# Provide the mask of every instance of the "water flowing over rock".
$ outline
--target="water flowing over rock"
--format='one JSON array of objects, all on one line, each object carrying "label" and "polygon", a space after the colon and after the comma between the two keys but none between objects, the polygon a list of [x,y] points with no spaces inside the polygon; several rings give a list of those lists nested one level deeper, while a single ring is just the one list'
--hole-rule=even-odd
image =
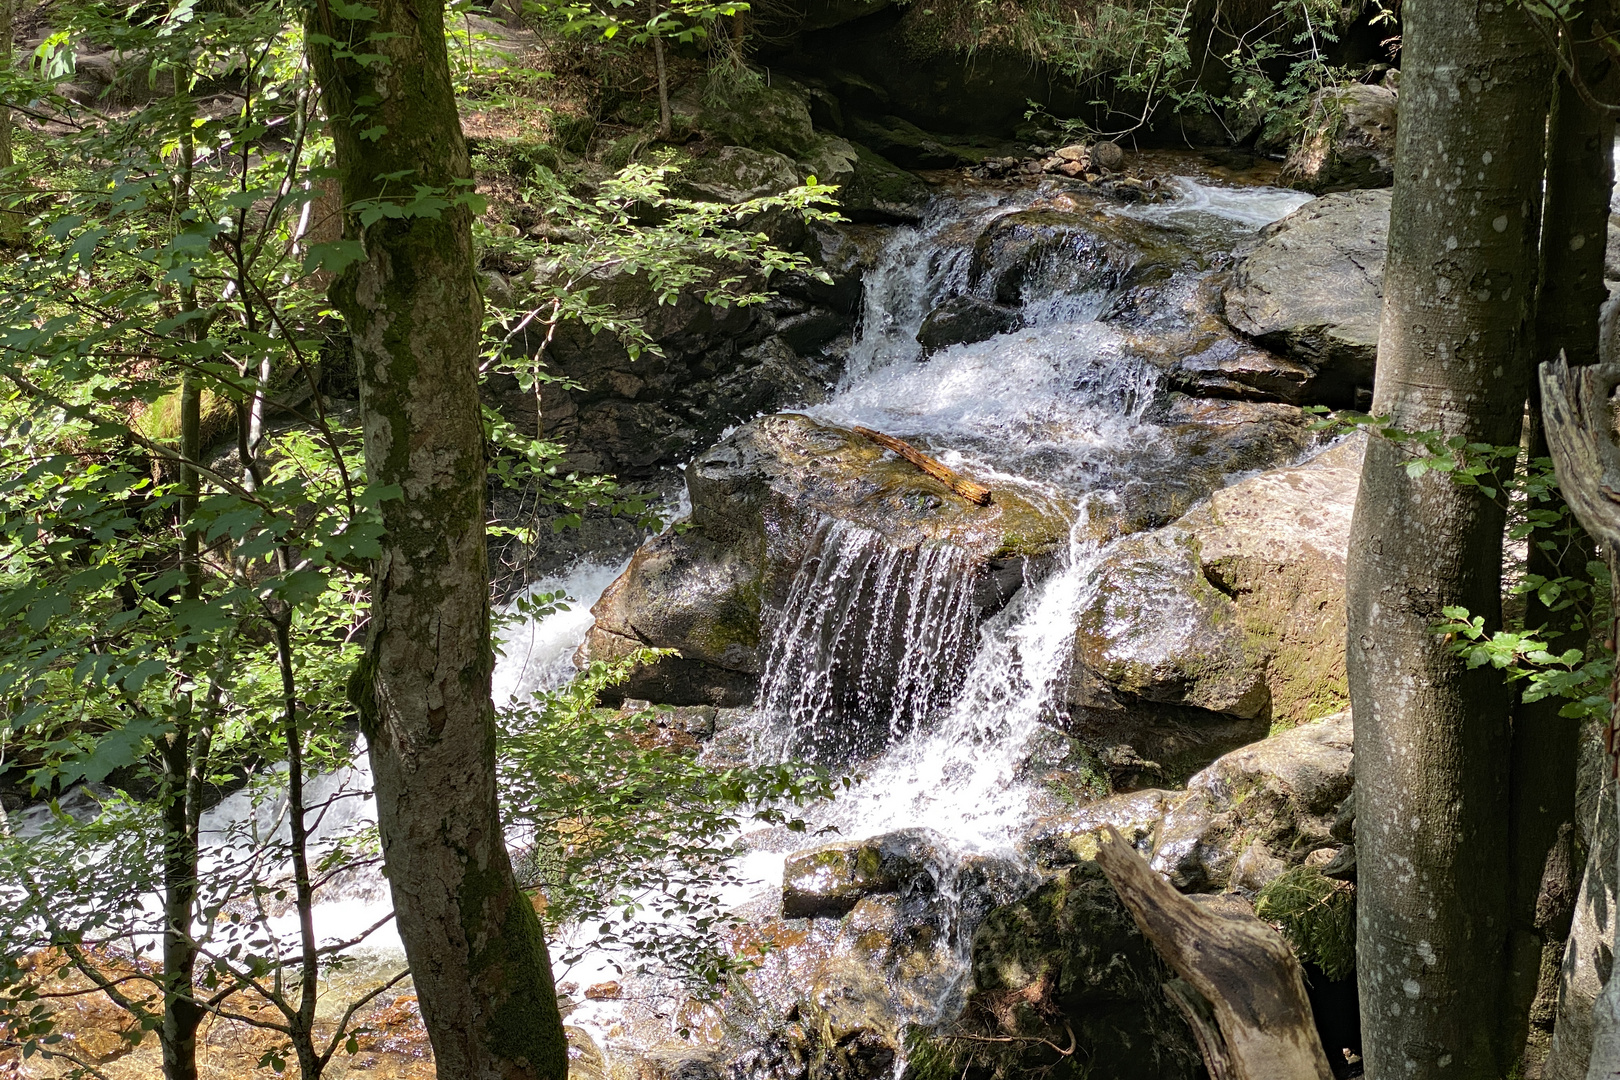
[{"label": "water flowing over rock", "polygon": [[[584,656],[610,659],[644,646],[678,649],[683,656],[661,660],[635,676],[624,692],[665,702],[731,704],[753,697],[751,686],[763,667],[761,619],[780,612],[777,670],[793,672],[794,684],[768,687],[768,700],[812,717],[825,705],[871,717],[896,709],[903,718],[919,715],[940,701],[976,621],[999,609],[1023,583],[1026,561],[1049,559],[1067,542],[1068,523],[1059,505],[1037,490],[1002,482],[990,507],[979,507],[862,437],[800,415],[786,414],[756,420],[692,462],[686,473],[693,508],[690,527],[667,533],[643,548],[598,604]],[[806,650],[825,659],[818,681],[800,682],[804,672],[791,658]]]},{"label": "water flowing over rock", "polygon": [[[1232,245],[1299,200],[1267,192],[1262,203],[1187,181],[1185,203],[1138,206],[1044,187],[1008,195],[965,191],[937,199],[919,223],[889,231],[875,259],[857,230],[837,234],[864,272],[859,330],[835,385],[805,410],[748,420],[686,466],[691,517],[646,544],[598,602],[582,660],[654,645],[681,652],[642,667],[624,694],[722,707],[703,753],[716,764],[805,756],[861,775],[849,794],[814,811],[806,833],[743,828],[744,862],[768,869],[736,948],[772,947],[727,997],[703,1013],[701,1045],[677,1050],[652,1027],[605,1039],[606,1055],[666,1075],[838,1080],[951,1072],[1007,1078],[1085,1063],[1096,1077],[1190,1079],[1200,1067],[1189,1033],[1161,991],[1168,975],[1092,861],[1099,828],[1114,824],[1146,855],[1188,832],[1204,874],[1188,888],[1255,880],[1301,856],[1323,815],[1297,810],[1296,784],[1255,799],[1260,844],[1224,783],[1260,785],[1257,769],[1294,767],[1310,755],[1260,741],[1273,721],[1307,714],[1343,667],[1308,652],[1342,614],[1342,475],[1324,458],[1296,465],[1321,442],[1298,405],[1320,384],[1315,366],[1273,356],[1224,325],[1210,244]],[[993,491],[980,507],[853,431],[857,424],[901,438]],[[1250,358],[1206,367],[1202,384],[1176,364],[1194,339]],[[1204,770],[1191,793],[1151,788]]]},{"label": "water flowing over rock", "polygon": [[1326,196],[1309,204],[1263,231],[1261,243],[1238,263],[1224,296],[1226,318],[1235,329],[1311,368],[1315,374],[1312,400],[1338,408],[1369,400],[1382,308],[1382,275],[1388,238],[1389,191],[1360,191]]}]

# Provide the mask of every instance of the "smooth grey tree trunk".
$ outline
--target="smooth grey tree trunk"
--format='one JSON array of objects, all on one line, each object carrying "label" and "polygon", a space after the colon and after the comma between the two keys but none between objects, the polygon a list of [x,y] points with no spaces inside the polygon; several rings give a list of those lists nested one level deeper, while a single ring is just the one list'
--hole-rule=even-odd
[{"label": "smooth grey tree trunk", "polygon": [[[1511,692],[1491,668],[1469,670],[1433,627],[1454,604],[1499,625],[1504,511],[1498,503],[1437,473],[1410,478],[1400,446],[1375,438],[1368,448],[1352,530],[1347,588],[1349,682],[1356,721],[1358,892],[1358,972],[1367,1076],[1374,1080],[1502,1077],[1508,885],[1501,861],[1507,846]],[[1402,87],[1389,251],[1373,410],[1406,431],[1437,431],[1495,445],[1517,443],[1527,383],[1521,344],[1534,288],[1544,145],[1541,138],[1550,90],[1551,63],[1516,8],[1454,0],[1413,0],[1404,11]]]},{"label": "smooth grey tree trunk", "polygon": [[[497,810],[488,570],[486,549],[484,436],[476,387],[482,304],[476,284],[467,196],[470,167],[448,68],[442,2],[377,0],[375,18],[348,22],[317,2],[305,29],[334,142],[350,236],[363,242],[365,256],[337,280],[332,291],[355,343],[368,480],[374,489],[398,489],[381,507],[386,530],[375,572],[366,654],[350,686],[370,748],[385,861],[400,931],[441,1080],[565,1080],[567,1055],[543,931],[530,901],[515,883]],[[454,204],[433,216],[409,213],[362,226],[356,205],[382,201],[407,206],[419,184]]]}]

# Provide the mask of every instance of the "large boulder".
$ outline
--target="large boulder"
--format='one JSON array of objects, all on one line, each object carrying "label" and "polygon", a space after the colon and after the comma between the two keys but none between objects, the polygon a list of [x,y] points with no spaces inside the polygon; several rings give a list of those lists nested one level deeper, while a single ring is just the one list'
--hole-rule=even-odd
[{"label": "large boulder", "polygon": [[1340,846],[1333,834],[1337,812],[1353,788],[1353,726],[1348,712],[1285,731],[1223,756],[1189,780],[1187,792],[1168,812],[1159,828],[1151,865],[1183,891],[1217,891],[1233,884],[1234,872],[1245,860],[1251,867],[1241,885],[1258,889],[1291,865],[1298,865],[1315,851]]},{"label": "large boulder", "polygon": [[1263,472],[1218,491],[1170,527],[1123,537],[1106,548],[1096,568],[1096,587],[1079,612],[1068,698],[1072,728],[1120,769],[1170,778],[1199,767],[1221,752],[1260,737],[1271,724],[1295,724],[1333,713],[1347,704],[1343,641],[1345,558],[1365,439],[1356,436],[1300,465]]},{"label": "large boulder", "polygon": [[1366,437],[1358,435],[1335,445],[1298,466],[1267,471],[1220,490],[1179,522],[1197,545],[1200,570],[1208,582],[1231,599],[1236,622],[1253,651],[1266,653],[1264,672],[1273,723],[1293,725],[1338,712],[1349,705],[1344,656],[1344,581],[1351,518],[1358,490]]},{"label": "large boulder", "polygon": [[596,623],[581,650],[580,660],[622,656],[639,647],[671,648],[681,654],[639,668],[625,692],[663,702],[733,704],[750,696],[764,660],[760,650],[762,615],[782,608],[794,594],[804,603],[816,603],[821,591],[813,577],[841,558],[854,557],[861,565],[844,616],[861,629],[851,654],[830,659],[829,678],[838,701],[846,691],[859,698],[861,715],[889,703],[871,682],[898,679],[912,591],[906,587],[912,576],[951,600],[953,642],[963,647],[972,622],[997,610],[1022,586],[1028,562],[1048,560],[1067,542],[1069,526],[1062,508],[1034,489],[997,481],[992,505],[981,507],[860,435],[793,413],[754,420],[691,462],[686,472],[692,520],[647,544],[593,609]]},{"label": "large boulder", "polygon": [[1392,186],[1397,122],[1397,98],[1395,89],[1377,85],[1356,84],[1321,90],[1312,99],[1303,137],[1291,153],[1282,169],[1281,182],[1316,194]]},{"label": "large boulder", "polygon": [[1329,195],[1312,202],[1263,230],[1260,243],[1236,265],[1224,295],[1224,316],[1235,329],[1309,367],[1314,372],[1316,401],[1336,408],[1370,401],[1382,305],[1382,277],[1388,238],[1390,192],[1383,190]]}]

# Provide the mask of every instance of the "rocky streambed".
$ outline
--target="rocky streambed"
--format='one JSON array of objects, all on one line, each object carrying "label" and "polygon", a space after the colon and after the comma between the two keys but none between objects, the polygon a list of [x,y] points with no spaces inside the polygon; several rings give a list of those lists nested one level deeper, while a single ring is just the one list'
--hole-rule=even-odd
[{"label": "rocky streambed", "polygon": [[[1362,444],[1325,439],[1303,406],[1364,403],[1370,389],[1386,193],[1355,192],[1318,199],[1204,175],[1158,180],[1174,196],[1147,205],[1049,182],[944,188],[917,222],[862,237],[861,311],[836,380],[788,408],[741,422],[684,467],[689,516],[642,545],[597,602],[578,660],[617,658],[649,645],[675,652],[637,670],[622,694],[703,715],[704,755],[717,763],[806,756],[861,775],[853,792],[814,812],[820,840],[772,828],[739,839],[760,888],[739,902],[766,957],[681,1036],[632,984],[571,1014],[592,1067],[604,1075],[872,1077],[891,1075],[1194,1077],[1202,1069],[1189,1032],[1161,989],[1169,977],[1092,861],[1102,829],[1116,827],[1178,887],[1244,918],[1264,886],[1302,865],[1354,878],[1351,740],[1342,650],[1344,559]],[[863,427],[901,438],[993,493],[982,506],[863,435]],[[1357,1044],[1343,985],[1313,971],[1334,1059]]]},{"label": "rocky streambed", "polygon": [[[584,604],[510,631],[496,681],[500,698],[557,684],[579,662],[653,645],[674,653],[637,670],[622,695],[672,708],[713,763],[811,758],[861,780],[847,795],[813,811],[809,833],[764,828],[739,835],[740,869],[757,883],[734,898],[747,923],[731,946],[764,957],[711,1003],[655,979],[614,979],[606,966],[562,972],[578,1076],[808,1078],[1058,1076],[1194,1078],[1203,1068],[1185,1023],[1163,994],[1166,971],[1092,862],[1101,831],[1114,826],[1180,888],[1243,919],[1265,885],[1301,865],[1353,879],[1351,759],[1342,647],[1344,557],[1362,446],[1326,440],[1303,407],[1356,405],[1370,391],[1387,193],[1358,191],[1311,199],[1191,156],[1158,154],[1131,163],[1153,199],[1058,177],[892,183],[859,219],[799,237],[832,281],[787,280],[764,311],[715,311],[684,301],[650,313],[664,356],[634,361],[611,339],[560,336],[548,355],[571,386],[491,397],[513,419],[571,439],[577,464],[680,490],[687,513],[659,536],[589,521],[570,552],[551,551],[530,567],[576,566],[536,587],[565,589]],[[417,1075],[426,1065],[409,995],[378,1001],[379,1048],[344,1064],[372,1075]],[[992,493],[980,506],[856,430],[897,436]],[[1356,1042],[1343,984],[1312,970],[1332,1058]],[[341,902],[343,919],[366,919],[387,899],[378,888]],[[729,160],[737,191],[764,184],[750,150]],[[118,1075],[142,1076],[145,1047],[103,1065]],[[851,150],[850,177],[877,167]],[[242,1059],[222,1024],[219,1053]]]}]

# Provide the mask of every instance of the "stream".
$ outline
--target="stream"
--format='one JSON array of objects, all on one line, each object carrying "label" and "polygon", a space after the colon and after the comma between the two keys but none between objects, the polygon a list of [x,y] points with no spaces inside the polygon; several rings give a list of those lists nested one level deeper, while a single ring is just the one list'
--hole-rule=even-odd
[{"label": "stream", "polygon": [[[1053,558],[1025,567],[1023,587],[987,619],[976,615],[963,553],[945,544],[898,552],[858,525],[829,519],[817,529],[780,610],[767,611],[757,706],[720,710],[721,735],[705,754],[772,760],[807,755],[858,775],[853,789],[827,806],[811,807],[807,833],[739,827],[742,869],[756,884],[731,898],[761,926],[780,918],[784,859],[805,848],[923,829],[939,875],[927,917],[939,931],[928,964],[897,981],[895,1012],[902,1023],[936,1023],[960,1006],[969,939],[988,904],[1027,889],[1029,873],[1014,849],[1020,835],[1053,801],[1030,767],[1046,732],[1061,725],[1077,616],[1098,587],[1095,567],[1117,533],[1103,526],[1172,491],[1193,502],[1208,491],[1190,473],[1182,421],[1164,414],[1165,376],[1141,341],[1187,331],[1187,301],[1238,244],[1311,199],[1299,192],[1219,181],[1206,173],[1170,178],[1176,197],[1145,205],[1105,204],[1092,209],[1100,233],[1148,237],[1199,257],[1170,259],[1147,279],[1113,250],[1059,245],[1029,263],[1013,286],[977,262],[976,240],[1008,213],[1066,207],[1050,188],[943,189],[920,224],[892,229],[864,283],[864,310],[841,379],[824,400],[798,410],[825,424],[866,426],[912,441],[980,480],[1011,484],[1072,522],[1068,543]],[[587,555],[569,572],[531,584],[533,592],[566,592],[568,609],[504,627],[494,681],[496,704],[554,689],[572,677],[574,653],[591,627],[590,608],[625,567],[622,559]],[[616,1000],[579,1000],[567,1017],[610,1062],[671,1042],[678,991],[655,980],[630,981]],[[1003,303],[1016,291],[1017,328],[926,354],[916,337],[930,313],[951,296]],[[389,896],[380,875],[360,875],[318,905],[315,922],[322,937],[345,939],[387,915]],[[749,979],[762,1007],[785,1008],[815,980],[801,953],[773,954]],[[242,795],[229,797],[205,815],[203,834],[219,847],[251,820],[275,828],[274,816]],[[403,959],[391,926],[382,926],[354,950],[365,961],[339,977],[357,986]],[[558,971],[558,982],[577,989],[619,978],[605,953]],[[338,802],[320,828],[331,835],[372,821],[371,804],[357,797]],[[369,782],[363,752],[349,770],[315,780],[315,797],[365,790]]]}]

